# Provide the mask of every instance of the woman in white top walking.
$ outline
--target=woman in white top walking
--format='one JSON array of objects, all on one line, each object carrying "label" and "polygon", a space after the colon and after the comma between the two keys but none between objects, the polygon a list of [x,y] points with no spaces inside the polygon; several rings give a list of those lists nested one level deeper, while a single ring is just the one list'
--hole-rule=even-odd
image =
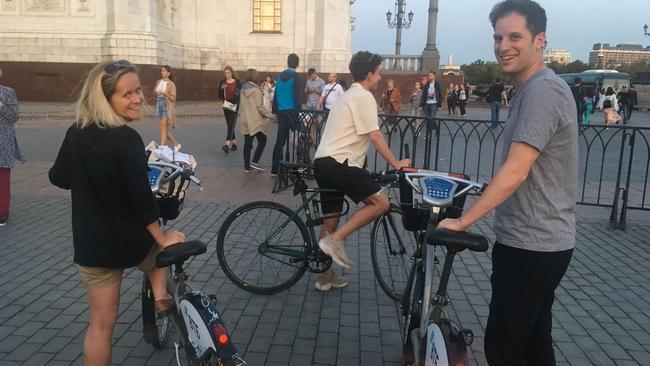
[{"label": "woman in white top walking", "polygon": [[160,145],[162,146],[166,145],[168,139],[173,145],[174,151],[179,151],[181,146],[174,137],[172,133],[168,129],[170,123],[174,129],[176,126],[175,112],[176,92],[176,87],[173,81],[172,70],[169,65],[163,65],[161,68],[161,73],[162,79],[158,80],[154,89],[154,93],[156,98],[156,114],[160,121],[160,126],[161,136]]}]

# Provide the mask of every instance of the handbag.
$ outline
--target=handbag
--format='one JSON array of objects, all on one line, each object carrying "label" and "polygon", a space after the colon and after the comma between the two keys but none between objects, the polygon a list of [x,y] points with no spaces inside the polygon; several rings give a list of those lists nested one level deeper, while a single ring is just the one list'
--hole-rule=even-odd
[{"label": "handbag", "polygon": [[226,100],[224,100],[223,103],[223,108],[227,109],[234,112],[237,112],[237,104],[232,103]]},{"label": "handbag", "polygon": [[224,95],[223,108],[227,109],[233,112],[237,112],[237,104],[230,102],[227,99],[226,86],[224,81],[223,87],[224,89]]}]

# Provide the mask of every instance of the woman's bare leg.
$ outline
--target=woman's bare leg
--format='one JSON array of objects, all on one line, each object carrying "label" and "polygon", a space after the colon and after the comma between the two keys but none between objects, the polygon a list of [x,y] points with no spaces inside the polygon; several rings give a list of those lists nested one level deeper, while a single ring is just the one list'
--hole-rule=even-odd
[{"label": "woman's bare leg", "polygon": [[161,134],[160,145],[162,146],[166,145],[168,136],[167,129],[168,123],[168,119],[161,119],[160,122],[160,130]]},{"label": "woman's bare leg", "polygon": [[85,336],[83,349],[84,355],[84,364],[87,366],[109,366],[111,362],[111,339],[118,315],[121,280],[118,282],[88,293],[90,309],[90,322]]}]

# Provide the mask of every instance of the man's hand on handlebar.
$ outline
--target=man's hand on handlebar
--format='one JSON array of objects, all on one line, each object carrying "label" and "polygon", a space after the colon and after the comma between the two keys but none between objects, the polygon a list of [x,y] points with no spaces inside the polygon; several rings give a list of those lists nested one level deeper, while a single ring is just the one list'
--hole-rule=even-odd
[{"label": "man's hand on handlebar", "polygon": [[165,248],[174,244],[180,243],[185,241],[185,236],[182,232],[175,230],[169,230],[157,239],[157,245],[162,248]]},{"label": "man's hand on handlebar", "polygon": [[456,219],[446,218],[439,223],[436,228],[439,229],[447,229],[453,231],[460,232],[467,231],[469,227],[464,224],[460,219]]},{"label": "man's hand on handlebar", "polygon": [[409,159],[404,159],[397,161],[397,163],[393,166],[396,170],[400,170],[403,167],[410,167],[411,163],[411,160]]}]

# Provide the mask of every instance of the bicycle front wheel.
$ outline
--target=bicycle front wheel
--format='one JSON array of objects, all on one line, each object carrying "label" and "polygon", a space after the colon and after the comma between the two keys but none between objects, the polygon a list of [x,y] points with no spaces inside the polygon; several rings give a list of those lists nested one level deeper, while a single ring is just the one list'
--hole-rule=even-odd
[{"label": "bicycle front wheel", "polygon": [[400,222],[401,218],[401,212],[398,206],[391,205],[390,210],[374,221],[371,232],[371,256],[374,273],[377,280],[384,291],[389,297],[397,301],[401,301],[406,288],[410,269],[412,264],[412,260],[416,247],[416,234],[408,231],[404,229]]},{"label": "bicycle front wheel", "polygon": [[274,202],[258,201],[241,206],[230,214],[224,221],[220,229],[217,241],[217,254],[220,265],[228,278],[240,288],[256,294],[274,294],[288,289],[300,279],[308,266],[307,251],[310,238],[307,227],[298,215],[285,206]]}]

